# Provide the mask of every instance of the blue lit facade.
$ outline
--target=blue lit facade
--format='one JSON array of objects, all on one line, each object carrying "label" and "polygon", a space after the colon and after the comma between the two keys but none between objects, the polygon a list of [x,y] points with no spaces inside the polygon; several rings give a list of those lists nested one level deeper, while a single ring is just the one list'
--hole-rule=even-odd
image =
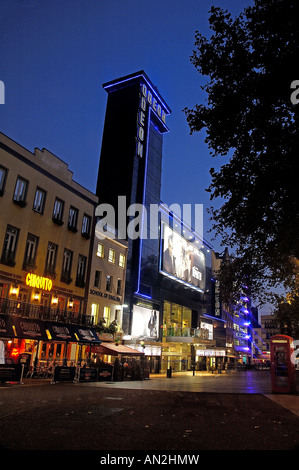
[{"label": "blue lit facade", "polygon": [[235,333],[234,338],[234,349],[238,352],[240,356],[244,356],[244,361],[242,362],[247,362],[247,357],[252,357],[252,340],[251,327],[252,323],[251,318],[251,310],[250,299],[247,293],[242,293],[240,296],[239,302],[235,305],[234,310],[234,329]]},{"label": "blue lit facade", "polygon": [[213,271],[214,279],[213,283],[214,295],[214,316],[226,320],[226,342],[227,352],[230,348],[231,363],[237,362],[245,364],[250,364],[254,358],[254,353],[255,347],[253,330],[258,324],[258,309],[251,305],[250,288],[244,285],[237,302],[233,305],[227,305],[221,302],[219,295],[219,281],[217,281],[217,273],[223,260],[229,261],[230,257],[226,248],[223,254],[213,253]]},{"label": "blue lit facade", "polygon": [[[161,201],[161,175],[162,169],[163,135],[168,131],[167,116],[172,112],[158,91],[144,72],[139,72],[104,84],[108,97],[98,176],[97,193],[99,204],[111,204],[115,209],[115,226],[119,237],[127,238],[128,248],[125,295],[122,327],[127,339],[127,344],[131,342],[135,348],[143,347],[146,356],[151,363],[151,371],[165,370],[171,366],[176,370],[188,369],[196,359],[196,349],[216,343],[201,326],[202,315],[211,313],[211,246],[198,235]],[[169,249],[163,235],[168,232],[168,239],[175,238],[177,251],[179,246],[183,253],[189,253],[190,263],[189,276],[182,271],[186,256],[182,256],[182,260],[173,272],[167,270],[166,259]],[[123,231],[124,225],[119,221],[126,211],[127,226],[134,221],[136,230],[143,235],[133,238]],[[136,214],[128,213],[128,209],[132,204],[141,205],[144,209],[141,213],[136,205]],[[125,204],[119,205],[119,198],[125,196]],[[212,324],[212,320],[206,317],[205,324]],[[155,219],[157,223],[151,223],[151,218]]]}]

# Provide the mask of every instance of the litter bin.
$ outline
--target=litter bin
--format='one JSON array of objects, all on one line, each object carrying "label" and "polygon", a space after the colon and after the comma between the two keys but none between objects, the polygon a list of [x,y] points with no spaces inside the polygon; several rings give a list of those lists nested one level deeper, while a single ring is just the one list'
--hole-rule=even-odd
[{"label": "litter bin", "polygon": [[171,378],[172,376],[172,367],[170,366],[167,370],[167,378]]}]

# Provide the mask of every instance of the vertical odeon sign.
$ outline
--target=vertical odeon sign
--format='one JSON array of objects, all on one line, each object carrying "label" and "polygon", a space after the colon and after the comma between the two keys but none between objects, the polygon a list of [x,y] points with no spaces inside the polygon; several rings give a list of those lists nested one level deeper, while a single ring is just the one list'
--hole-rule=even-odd
[{"label": "vertical odeon sign", "polygon": [[150,110],[153,110],[158,118],[159,118],[165,126],[166,122],[166,116],[167,112],[165,108],[161,102],[156,96],[148,87],[146,84],[142,83],[141,85],[140,94],[138,115],[137,138],[136,153],[138,158],[143,158],[145,151],[147,135],[147,130]]}]

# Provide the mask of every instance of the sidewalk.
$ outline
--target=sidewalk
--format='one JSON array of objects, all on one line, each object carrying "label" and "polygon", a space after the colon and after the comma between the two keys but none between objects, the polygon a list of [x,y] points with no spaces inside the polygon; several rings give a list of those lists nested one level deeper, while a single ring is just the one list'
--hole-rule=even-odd
[{"label": "sidewalk", "polygon": [[191,373],[175,374],[170,378],[159,375],[143,381],[74,383],[69,382],[53,384],[47,379],[24,379],[24,385],[7,385],[0,387],[0,448],[11,450],[65,450],[96,451],[101,453],[123,451],[123,456],[128,451],[154,451],[179,452],[192,451],[197,453],[202,450],[299,450],[299,436],[298,395],[272,395],[268,374],[249,372],[227,375],[223,374],[195,375]]},{"label": "sidewalk", "polygon": [[[29,384],[3,388],[0,392],[0,448],[15,451],[19,450],[62,451],[98,451],[86,454],[88,464],[99,463],[98,458],[105,454],[125,455],[129,452],[138,451],[160,453],[170,452],[183,454],[191,451],[197,455],[203,450],[299,450],[299,417],[271,399],[259,393],[196,392],[194,388],[192,392],[175,390],[177,382],[181,382],[183,378],[168,379],[164,377],[140,382],[147,388],[136,389],[136,383],[126,382],[115,388],[113,383],[61,383],[53,385],[46,383],[33,386]],[[68,453],[66,458],[75,457],[76,453]],[[155,390],[157,381],[161,382],[159,390]],[[218,379],[214,379],[215,383],[220,383]],[[192,377],[184,377],[189,381]]]},{"label": "sidewalk", "polygon": [[299,416],[299,388],[297,385],[297,394],[278,394],[272,393],[270,371],[233,371],[228,374],[222,373],[222,374],[202,372],[196,371],[194,376],[192,372],[189,371],[185,372],[174,372],[171,378],[167,378],[166,374],[151,374],[149,380],[141,381],[107,382],[90,383],[84,385],[112,388],[117,388],[141,390],[160,390],[211,393],[228,393],[261,394],[269,399]]},{"label": "sidewalk", "polygon": [[[246,371],[242,372],[236,371],[228,374],[222,373],[221,375],[214,373],[200,372],[196,371],[194,376],[192,372],[188,371],[186,372],[177,372],[173,373],[171,378],[167,378],[166,374],[151,374],[149,379],[141,381],[105,382],[97,382],[81,383],[80,385],[87,387],[138,390],[174,391],[210,393],[236,393],[261,394],[286,409],[299,416],[299,387],[297,387],[297,394],[278,394],[272,393],[270,375],[268,371]],[[51,379],[24,379],[24,386],[48,385]]]}]

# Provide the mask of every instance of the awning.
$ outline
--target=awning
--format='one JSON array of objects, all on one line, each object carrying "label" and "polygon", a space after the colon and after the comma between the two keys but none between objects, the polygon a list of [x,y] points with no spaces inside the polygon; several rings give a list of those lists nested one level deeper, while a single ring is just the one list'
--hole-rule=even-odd
[{"label": "awning", "polygon": [[39,320],[24,318],[13,315],[6,315],[0,314],[0,338],[16,338],[49,341],[49,340],[58,341],[80,342],[100,345],[102,343],[94,329],[77,325],[72,325],[55,322],[47,322]]},{"label": "awning", "polygon": [[75,335],[76,339],[76,341],[81,342],[92,344],[100,344],[101,342],[95,330],[91,328],[80,326],[78,326],[72,325],[72,329]]},{"label": "awning", "polygon": [[39,340],[47,341],[48,339],[45,326],[45,322],[37,320],[25,318],[14,316],[11,317],[12,320],[13,328],[15,331],[15,337],[24,339]]},{"label": "awning", "polygon": [[46,330],[48,335],[48,339],[50,340],[59,341],[64,341],[77,342],[77,339],[72,329],[71,325],[52,322],[46,322]]},{"label": "awning", "polygon": [[107,343],[103,342],[97,349],[99,353],[110,355],[120,355],[118,354],[125,355],[138,356],[142,356],[145,354],[144,353],[124,345],[117,345],[113,343]]},{"label": "awning", "polygon": [[13,328],[12,317],[9,315],[0,314],[0,337],[5,338],[14,338],[15,336],[15,334]]}]

